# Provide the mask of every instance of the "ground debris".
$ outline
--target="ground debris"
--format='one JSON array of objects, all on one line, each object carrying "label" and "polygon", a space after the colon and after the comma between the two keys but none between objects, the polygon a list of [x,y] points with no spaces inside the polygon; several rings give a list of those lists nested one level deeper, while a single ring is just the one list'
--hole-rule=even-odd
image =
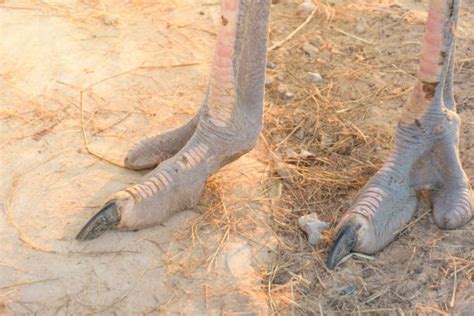
[{"label": "ground debris", "polygon": [[307,77],[307,81],[311,83],[315,83],[316,84],[322,82],[323,80],[322,76],[318,73],[312,72],[308,72]]},{"label": "ground debris", "polygon": [[115,25],[119,23],[119,21],[120,17],[118,15],[114,14],[105,14],[102,18],[103,21],[105,25]]},{"label": "ground debris", "polygon": [[303,45],[303,49],[306,54],[311,58],[316,58],[319,54],[319,49],[313,45],[309,43],[304,43]]},{"label": "ground debris", "polygon": [[356,288],[354,284],[349,284],[340,288],[336,291],[338,295],[342,296],[345,295],[349,295],[353,293],[354,292]]},{"label": "ground debris", "polygon": [[301,3],[297,8],[298,13],[302,15],[306,16],[310,15],[315,8],[315,6],[312,0],[305,0],[305,2]]},{"label": "ground debris", "polygon": [[307,234],[309,243],[313,246],[317,246],[321,239],[321,231],[329,227],[328,223],[320,221],[316,213],[310,213],[310,214],[303,216],[298,219],[298,223],[301,229]]},{"label": "ground debris", "polygon": [[[472,256],[464,248],[469,245],[474,222],[454,236],[454,232],[440,232],[430,221],[430,216],[424,216],[400,236],[397,241],[373,257],[355,254],[334,272],[325,269],[325,260],[336,230],[330,229],[324,230],[317,248],[308,248],[308,240],[297,223],[299,218],[316,210],[319,218],[335,227],[350,207],[358,192],[381,167],[392,149],[394,131],[402,108],[407,99],[419,65],[417,58],[420,51],[425,25],[427,3],[413,0],[399,1],[399,6],[390,6],[397,1],[349,1],[333,0],[317,2],[315,17],[300,29],[301,18],[287,19],[297,14],[297,4],[281,1],[273,7],[275,14],[271,24],[270,38],[279,45],[269,52],[269,59],[279,67],[272,74],[279,83],[266,88],[267,106],[264,134],[269,147],[281,156],[281,164],[273,164],[274,176],[282,182],[278,205],[272,210],[273,220],[271,224],[279,239],[278,256],[272,266],[276,268],[268,273],[277,275],[281,286],[269,284],[270,302],[273,311],[298,315],[318,314],[325,315],[359,314],[364,315],[407,314],[459,314],[460,309],[448,307],[453,302],[459,306],[463,294],[472,293],[472,287],[462,288],[461,281],[469,284],[472,266]],[[469,53],[473,48],[472,35],[458,42],[458,62],[462,70],[457,73],[456,94],[460,100],[472,99],[470,78],[471,64]],[[472,166],[473,146],[468,122],[461,133],[461,156],[468,175],[474,174]],[[281,99],[277,90],[278,84],[283,83],[296,97],[290,102]],[[459,22],[471,25],[473,14],[465,4]],[[310,83],[307,77],[309,72],[319,73],[323,79],[319,84]],[[350,295],[338,295],[337,290],[351,284],[356,287]],[[464,121],[472,122],[471,108],[460,112]],[[290,40],[280,41],[297,28],[300,30]],[[301,156],[303,149],[314,154],[305,158]],[[457,254],[447,258],[445,247]],[[300,275],[311,282],[310,286],[299,279]],[[413,256],[408,270],[407,261]],[[406,269],[405,279],[400,279]],[[276,75],[282,71],[282,79]]]}]

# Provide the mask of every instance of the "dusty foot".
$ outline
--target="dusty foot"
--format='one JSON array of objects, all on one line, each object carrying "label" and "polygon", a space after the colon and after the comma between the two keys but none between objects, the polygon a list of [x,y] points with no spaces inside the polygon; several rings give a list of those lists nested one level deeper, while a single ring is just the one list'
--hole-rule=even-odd
[{"label": "dusty foot", "polygon": [[434,219],[439,228],[454,229],[467,223],[472,217],[473,196],[467,178],[462,169],[457,151],[458,143],[459,118],[453,111],[446,111],[444,115],[437,120],[405,126],[400,125],[398,129],[394,149],[392,153],[382,168],[369,182],[360,193],[355,203],[342,220],[338,227],[339,234],[328,258],[328,265],[331,269],[345,256],[351,251],[373,254],[382,249],[395,238],[400,229],[410,220],[417,206],[416,190],[432,190]]},{"label": "dusty foot", "polygon": [[159,165],[139,183],[114,194],[105,205],[85,226],[77,236],[78,241],[96,238],[105,231],[113,227],[124,230],[135,230],[161,223],[176,212],[195,206],[208,177],[226,164],[236,159],[254,147],[262,126],[265,59],[268,27],[269,1],[258,2],[229,0],[223,0],[221,4],[222,19],[216,46],[208,91],[202,108],[192,120],[183,126],[152,138],[146,139],[130,151],[125,161],[126,165],[134,169],[141,169]]},{"label": "dusty foot", "polygon": [[[77,240],[85,240],[94,239],[110,228],[116,228],[122,230],[135,230],[155,225],[162,222],[177,212],[196,205],[208,177],[223,166],[239,157],[253,148],[260,128],[253,126],[247,129],[252,133],[235,133],[231,127],[218,127],[211,125],[207,111],[201,118],[193,136],[179,152],[169,159],[162,162],[139,183],[116,193],[106,202],[104,207],[87,223],[77,236]],[[159,163],[161,157],[154,146],[153,150],[145,152],[159,155],[150,155],[144,157],[148,162]],[[155,140],[170,140],[169,134],[189,127],[189,122],[185,126],[154,137]],[[185,139],[174,140],[178,143],[186,142]],[[183,133],[181,137],[186,138],[187,134]],[[164,141],[162,144],[166,146],[169,142]]]},{"label": "dusty foot", "polygon": [[393,240],[403,227],[411,218],[417,206],[416,191],[421,190],[432,190],[434,222],[442,229],[455,229],[467,223],[472,218],[474,199],[467,177],[462,168],[458,153],[460,120],[456,113],[452,88],[455,43],[454,31],[459,10],[459,0],[430,1],[430,9],[426,26],[424,46],[420,62],[418,78],[397,129],[393,151],[382,168],[361,191],[354,205],[343,218],[337,229],[339,233],[327,259],[328,268],[333,268],[351,251],[372,254],[382,249]]}]

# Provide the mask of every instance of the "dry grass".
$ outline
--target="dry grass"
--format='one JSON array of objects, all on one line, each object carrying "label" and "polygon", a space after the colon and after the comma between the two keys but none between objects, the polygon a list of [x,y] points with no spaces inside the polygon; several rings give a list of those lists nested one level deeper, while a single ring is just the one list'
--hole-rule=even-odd
[{"label": "dry grass", "polygon": [[[398,114],[410,91],[417,65],[416,57],[421,46],[424,16],[389,1],[383,1],[377,4],[366,2],[334,6],[321,5],[317,14],[297,35],[269,55],[269,61],[277,65],[266,73],[275,80],[267,88],[267,105],[264,140],[271,154],[275,179],[282,184],[282,192],[278,205],[272,205],[272,226],[280,242],[273,264],[269,267],[264,284],[273,313],[322,314],[342,313],[375,314],[431,313],[448,314],[453,311],[456,300],[456,289],[460,283],[459,264],[463,264],[463,283],[472,284],[463,290],[472,291],[474,259],[468,250],[470,242],[456,242],[449,232],[441,232],[430,223],[429,199],[425,197],[415,220],[402,229],[397,241],[376,257],[354,256],[335,271],[327,271],[324,262],[332,235],[327,231],[321,244],[315,250],[309,246],[303,233],[298,229],[297,220],[300,216],[313,212],[334,226],[348,208],[356,193],[381,166],[389,151]],[[304,18],[297,18],[293,6],[283,3],[275,6],[270,38],[278,43],[300,25]],[[305,79],[307,71],[322,73],[325,82],[318,84],[308,83]],[[310,43],[319,48],[319,56],[311,58],[303,51],[304,43]],[[285,100],[281,93],[282,87],[295,95],[293,99]],[[449,253],[448,248],[457,253],[457,260]],[[356,34],[357,24],[365,30]],[[465,54],[461,48],[458,56],[462,60]],[[433,260],[432,253],[440,254],[440,258]],[[468,41],[459,46],[466,47]]]},{"label": "dry grass", "polygon": [[[271,49],[269,60],[278,66],[266,73],[275,80],[267,89],[265,128],[261,139],[269,155],[260,159],[271,167],[272,178],[266,183],[268,190],[254,194],[254,201],[269,206],[269,221],[252,218],[248,211],[250,200],[229,196],[234,183],[220,173],[210,180],[201,204],[205,214],[189,224],[189,230],[174,237],[192,240],[195,252],[167,252],[154,240],[146,239],[158,247],[164,255],[163,263],[168,273],[189,276],[201,268],[212,271],[226,241],[236,235],[252,241],[252,230],[259,225],[270,225],[278,244],[269,268],[258,272],[263,280],[259,287],[239,289],[247,295],[266,299],[273,313],[318,314],[390,314],[407,312],[449,314],[458,298],[471,291],[474,278],[474,259],[472,253],[472,225],[460,232],[442,232],[433,227],[426,204],[417,214],[417,218],[403,229],[398,240],[375,258],[367,256],[354,256],[335,271],[327,271],[324,261],[332,236],[326,231],[323,242],[315,250],[309,246],[303,233],[298,229],[297,218],[314,211],[333,227],[348,208],[356,193],[380,167],[389,151],[399,110],[410,91],[423,29],[423,18],[391,0],[332,6],[328,4],[321,5],[307,18],[296,15],[294,4],[279,3],[272,8]],[[130,110],[107,108],[106,112],[115,114],[102,125],[97,118],[103,99],[91,89],[101,83],[124,76],[140,76],[158,69],[191,66],[202,62],[138,67],[80,87],[64,83],[74,93],[74,97],[49,100],[58,110],[43,107],[44,100],[35,100],[15,85],[8,77],[14,73],[2,73],[2,78],[22,100],[27,100],[28,108],[22,112],[1,109],[0,118],[19,121],[18,138],[40,139],[68,117],[76,120],[82,134],[82,144],[88,153],[113,164],[121,166],[115,159],[96,152],[90,146],[88,135],[103,135],[109,130],[111,139],[122,140],[128,131],[116,128],[133,114],[153,117],[146,107]],[[92,8],[79,16],[63,6],[47,5],[46,11],[67,18],[83,27],[93,28],[93,22],[101,21],[106,13],[98,10],[101,1],[81,1]],[[10,209],[16,185],[14,181],[6,212],[21,241],[31,248],[44,251],[42,247],[29,240],[16,222]],[[468,38],[460,44],[458,74],[472,74],[473,64],[465,49],[473,40]],[[208,226],[220,232],[216,249],[209,249],[200,237]],[[203,286],[205,301],[216,300],[234,290]],[[132,1],[136,12],[159,15],[159,8],[142,1]],[[305,77],[308,71],[321,73],[325,82],[316,85],[308,83]],[[311,59],[301,48],[309,41],[319,48],[319,55]],[[170,26],[177,30],[188,28],[215,35],[214,31],[190,25],[173,24],[170,20]],[[282,85],[296,96],[290,100],[283,100],[278,88]],[[116,254],[120,252],[69,252],[68,254],[93,255]],[[111,303],[116,303],[134,289],[137,283],[133,283]],[[155,266],[150,266],[139,274],[138,282]],[[354,32],[358,23],[366,29],[361,34]],[[8,8],[14,10],[39,10],[34,7]],[[165,310],[166,303],[148,312]],[[243,166],[243,174],[256,166]],[[169,39],[173,45],[180,46],[177,40]],[[196,40],[182,33],[190,41]],[[33,134],[22,133],[33,129]]]}]

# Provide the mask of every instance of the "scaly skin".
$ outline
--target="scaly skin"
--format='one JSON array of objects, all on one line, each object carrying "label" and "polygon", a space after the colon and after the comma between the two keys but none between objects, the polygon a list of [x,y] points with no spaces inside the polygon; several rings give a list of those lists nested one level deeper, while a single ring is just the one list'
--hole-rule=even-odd
[{"label": "scaly skin", "polygon": [[360,192],[354,204],[345,215],[337,227],[338,235],[335,243],[330,251],[327,263],[330,268],[334,268],[350,251],[355,251],[370,254],[378,252],[394,239],[403,226],[410,220],[417,206],[416,191],[424,189],[432,190],[434,222],[442,229],[455,229],[469,222],[472,217],[474,199],[467,177],[462,168],[458,153],[460,120],[456,113],[452,87],[455,43],[454,32],[460,5],[458,0],[431,0],[419,70],[417,76],[418,80],[407,103],[396,132],[394,149],[382,168]]},{"label": "scaly skin", "polygon": [[194,117],[185,124],[179,127],[154,136],[144,138],[132,148],[128,152],[124,162],[126,167],[136,170],[140,170],[153,168],[162,162],[172,157],[180,151],[192,137],[199,121],[200,111]]},{"label": "scaly skin", "polygon": [[[138,184],[114,194],[101,211],[95,215],[77,236],[80,241],[95,238],[111,227],[134,230],[160,223],[176,212],[195,205],[208,176],[249,150],[254,146],[262,124],[263,89],[269,1],[223,0],[222,5],[222,22],[216,46],[208,91],[203,105],[197,116],[182,127],[145,140],[129,153],[125,163],[132,168],[139,169],[160,165]],[[338,236],[329,254],[327,264],[333,269],[351,250],[371,254],[380,250],[393,240],[398,232],[411,218],[417,206],[416,192],[421,189],[432,190],[435,223],[441,228],[454,229],[467,223],[472,218],[473,199],[472,192],[460,162],[458,150],[460,120],[456,114],[452,87],[454,60],[454,31],[459,9],[459,0],[431,0],[417,81],[398,125],[393,151],[382,168],[362,190],[354,204],[338,225]]]},{"label": "scaly skin", "polygon": [[269,0],[223,0],[221,6],[222,12],[221,23],[216,46],[208,91],[201,109],[195,118],[182,127],[145,140],[130,151],[126,159],[126,164],[133,169],[141,169],[159,165],[139,183],[116,193],[106,202],[104,207],[89,221],[77,236],[78,241],[96,238],[112,227],[124,230],[135,230],[161,223],[175,213],[196,205],[208,177],[222,167],[252,149],[262,128],[265,59],[268,28]]}]

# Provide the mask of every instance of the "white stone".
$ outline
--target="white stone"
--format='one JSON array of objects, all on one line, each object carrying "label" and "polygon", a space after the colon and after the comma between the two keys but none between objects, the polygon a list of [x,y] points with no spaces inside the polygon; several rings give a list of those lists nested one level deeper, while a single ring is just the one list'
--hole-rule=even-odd
[{"label": "white stone", "polygon": [[298,13],[303,15],[307,15],[311,14],[314,9],[315,9],[315,5],[313,4],[311,0],[308,1],[308,0],[298,6],[297,9]]},{"label": "white stone", "polygon": [[305,133],[303,129],[300,129],[294,134],[297,139],[302,140],[304,139],[305,135]]},{"label": "white stone", "polygon": [[267,62],[266,68],[270,69],[274,69],[276,68],[276,64],[275,64],[271,62]]},{"label": "white stone", "polygon": [[283,95],[283,99],[286,100],[292,100],[294,98],[294,94],[291,92],[287,92]]},{"label": "white stone", "polygon": [[279,95],[281,99],[286,100],[290,100],[294,98],[294,94],[293,93],[288,91],[286,86],[282,85],[279,85],[277,90],[278,90]]},{"label": "white stone", "polygon": [[303,45],[303,49],[306,54],[309,55],[310,58],[314,58],[318,56],[319,52],[319,49],[313,45],[309,43],[304,43]]},{"label": "white stone", "polygon": [[274,80],[273,77],[269,76],[266,76],[265,79],[265,86],[269,86],[273,84]]},{"label": "white stone", "polygon": [[356,32],[359,34],[361,34],[365,32],[365,25],[360,21],[359,21],[356,26]]},{"label": "white stone", "polygon": [[119,20],[119,16],[114,14],[107,14],[103,16],[103,20],[104,24],[109,25],[114,25],[118,24]]},{"label": "white stone", "polygon": [[331,137],[325,134],[323,134],[321,138],[321,145],[324,147],[328,147],[332,145],[333,143],[333,141]]},{"label": "white stone", "polygon": [[304,150],[301,150],[299,157],[303,158],[304,159],[310,158],[311,157],[315,157],[315,154],[309,151],[302,149]]},{"label": "white stone", "polygon": [[311,82],[312,83],[319,83],[323,81],[323,80],[322,76],[319,73],[309,72],[307,74],[307,81]]},{"label": "white stone", "polygon": [[313,212],[307,215],[303,216],[299,218],[298,223],[301,229],[307,234],[308,240],[311,245],[316,246],[320,242],[321,238],[321,231],[329,227],[329,224],[318,219],[317,214]]}]

